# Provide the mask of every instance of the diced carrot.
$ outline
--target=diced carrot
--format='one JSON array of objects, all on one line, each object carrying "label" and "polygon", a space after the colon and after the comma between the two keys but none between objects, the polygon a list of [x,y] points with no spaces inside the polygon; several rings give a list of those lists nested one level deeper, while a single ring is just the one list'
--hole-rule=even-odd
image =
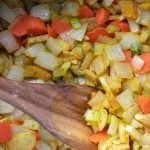
[{"label": "diced carrot", "polygon": [[57,19],[53,20],[52,21],[52,26],[51,26],[54,32],[58,34],[60,34],[68,30],[72,29],[72,28],[71,24],[68,23],[63,20]]},{"label": "diced carrot", "polygon": [[14,119],[6,121],[8,124],[14,124],[21,125],[25,122],[21,119]]},{"label": "diced carrot", "polygon": [[37,142],[38,141],[41,140],[41,137],[38,132],[32,130],[33,135],[37,136],[36,137]]},{"label": "diced carrot", "polygon": [[101,8],[97,10],[96,15],[96,22],[101,25],[105,24],[109,19],[110,15],[109,11],[103,8]]},{"label": "diced carrot", "polygon": [[85,5],[81,5],[79,9],[79,16],[82,18],[90,18],[94,17],[94,13],[90,7],[91,6]]},{"label": "diced carrot", "polygon": [[47,25],[48,36],[51,37],[56,38],[57,36],[57,34],[55,33],[50,25]]},{"label": "diced carrot", "polygon": [[125,62],[124,60],[123,62],[128,63],[130,64],[132,60],[132,52],[129,50],[125,50],[123,51],[126,58]]},{"label": "diced carrot", "polygon": [[17,37],[21,37],[27,34],[38,35],[45,34],[47,31],[46,26],[43,20],[39,18],[28,15],[24,15],[26,16],[22,16],[18,18],[16,22],[12,25],[11,30],[13,34]]},{"label": "diced carrot", "polygon": [[141,74],[145,73],[150,72],[150,53],[146,53],[141,55],[140,56],[140,57],[143,61],[144,59],[144,65],[141,69],[136,72],[140,74]]},{"label": "diced carrot", "polygon": [[104,27],[100,27],[96,29],[87,33],[87,35],[92,43],[96,42],[98,39],[99,35],[107,36],[108,37],[112,37],[112,35],[108,33]]},{"label": "diced carrot", "polygon": [[112,2],[116,5],[120,3],[118,1],[120,0],[115,0]]},{"label": "diced carrot", "polygon": [[118,25],[122,33],[123,32],[130,32],[130,29],[129,25],[126,21],[122,21],[116,20],[110,23],[113,24]]},{"label": "diced carrot", "polygon": [[36,146],[34,146],[32,150],[38,150]]},{"label": "diced carrot", "polygon": [[138,103],[140,107],[143,112],[143,113],[147,114],[150,113],[150,98],[146,97],[142,95],[139,95],[138,98]]},{"label": "diced carrot", "polygon": [[103,131],[99,131],[95,133],[89,137],[89,140],[95,144],[97,144],[101,141],[105,140],[108,136],[107,132],[107,128],[106,127]]},{"label": "diced carrot", "polygon": [[12,129],[10,125],[8,123],[4,122],[0,122],[0,144],[3,144],[7,142],[11,139],[13,135],[12,134]]}]

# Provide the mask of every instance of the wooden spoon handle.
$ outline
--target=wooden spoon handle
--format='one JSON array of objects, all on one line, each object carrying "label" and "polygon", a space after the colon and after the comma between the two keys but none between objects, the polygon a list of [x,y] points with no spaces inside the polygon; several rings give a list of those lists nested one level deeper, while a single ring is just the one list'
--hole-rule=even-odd
[{"label": "wooden spoon handle", "polygon": [[32,117],[40,123],[57,138],[65,143],[78,149],[79,150],[96,150],[96,146],[89,142],[88,138],[92,133],[92,129],[87,126],[84,120],[83,115],[88,106],[87,103],[90,94],[93,90],[93,88],[81,86],[70,85],[44,84],[36,84],[24,83],[13,81],[8,80],[0,77],[0,99],[8,103],[13,105],[26,113]]}]

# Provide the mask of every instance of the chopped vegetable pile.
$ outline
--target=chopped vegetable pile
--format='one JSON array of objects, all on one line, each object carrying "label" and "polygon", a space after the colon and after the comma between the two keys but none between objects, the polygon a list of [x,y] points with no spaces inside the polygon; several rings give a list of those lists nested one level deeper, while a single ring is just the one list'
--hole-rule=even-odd
[{"label": "chopped vegetable pile", "polygon": [[[67,0],[35,0],[31,1],[25,0],[1,0],[0,5],[0,75],[11,80],[24,81],[35,83],[48,83],[52,82],[61,83],[86,85],[95,87],[98,91],[91,93],[91,98],[88,103],[90,108],[84,114],[87,125],[91,126],[93,130],[93,134],[88,138],[91,142],[98,145],[98,150],[150,150],[150,0]],[[68,150],[72,149],[57,140],[35,121],[21,111],[6,103],[0,100],[0,150]]]}]

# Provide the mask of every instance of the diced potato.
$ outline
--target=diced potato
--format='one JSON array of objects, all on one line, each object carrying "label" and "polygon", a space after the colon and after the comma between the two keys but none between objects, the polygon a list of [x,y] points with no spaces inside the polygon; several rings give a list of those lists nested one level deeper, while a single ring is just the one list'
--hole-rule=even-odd
[{"label": "diced potato", "polygon": [[43,80],[47,80],[51,78],[51,73],[45,69],[41,67],[37,66],[25,66],[24,75],[25,77],[29,77],[38,78]]},{"label": "diced potato", "polygon": [[121,7],[121,11],[123,15],[124,16],[131,19],[136,19],[137,17],[137,8],[134,2],[133,1],[121,0],[123,1],[119,1],[120,7]]},{"label": "diced potato", "polygon": [[43,42],[47,41],[48,37],[49,38],[47,34],[46,35],[42,35],[38,36],[30,37],[27,39],[28,44],[38,43],[39,42]]},{"label": "diced potato", "polygon": [[132,92],[137,92],[138,94],[141,90],[141,83],[139,79],[135,78],[127,80],[122,84],[122,90],[124,90],[128,89]]},{"label": "diced potato", "polygon": [[41,52],[34,61],[34,63],[38,65],[51,71],[56,67],[59,66],[59,59],[54,55],[48,52]]},{"label": "diced potato", "polygon": [[69,43],[64,40],[58,39],[56,39],[57,44],[59,45],[60,49],[62,49],[62,51],[66,51],[70,50],[71,46]]}]

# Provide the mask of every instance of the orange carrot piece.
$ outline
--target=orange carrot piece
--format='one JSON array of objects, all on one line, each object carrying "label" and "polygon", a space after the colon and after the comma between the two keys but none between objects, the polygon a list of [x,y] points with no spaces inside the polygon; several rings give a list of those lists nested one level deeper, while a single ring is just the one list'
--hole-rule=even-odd
[{"label": "orange carrot piece", "polygon": [[38,150],[36,146],[34,146],[32,150]]},{"label": "orange carrot piece", "polygon": [[36,142],[37,141],[41,140],[41,137],[38,132],[31,130],[34,136],[35,134],[36,138]]},{"label": "orange carrot piece", "polygon": [[4,122],[0,122],[0,144],[2,144],[6,143],[11,139],[13,135],[12,134],[12,129],[10,125],[8,123]]},{"label": "orange carrot piece", "polygon": [[46,26],[43,20],[39,18],[28,15],[23,16],[19,17],[17,21],[12,25],[11,30],[13,34],[17,37],[21,37],[27,34],[38,35],[45,34],[47,31]]},{"label": "orange carrot piece", "polygon": [[21,119],[14,119],[6,121],[8,124],[14,124],[21,125],[25,122]]},{"label": "orange carrot piece", "polygon": [[108,37],[112,37],[112,35],[108,33],[104,27],[100,27],[96,29],[87,33],[87,35],[92,43],[96,42],[98,39],[99,35],[107,36]]},{"label": "orange carrot piece", "polygon": [[124,60],[123,62],[128,63],[130,64],[132,60],[132,52],[129,50],[125,50],[123,51],[126,58],[125,62]]},{"label": "orange carrot piece", "polygon": [[145,62],[143,67],[139,70],[138,69],[137,73],[141,74],[145,73],[150,72],[150,53],[146,53],[141,55],[140,56],[140,57],[143,61],[144,59],[144,63]]},{"label": "orange carrot piece", "polygon": [[105,24],[109,19],[110,15],[109,11],[103,8],[101,8],[97,10],[96,15],[96,22],[101,25]]},{"label": "orange carrot piece", "polygon": [[54,19],[56,20],[52,20],[52,26],[51,26],[54,32],[58,34],[60,34],[68,30],[72,29],[72,28],[71,24],[68,23],[64,21],[59,19]]},{"label": "orange carrot piece", "polygon": [[95,144],[97,144],[101,141],[102,141],[108,137],[107,130],[107,129],[106,127],[103,131],[99,131],[95,133],[89,137],[89,140]]},{"label": "orange carrot piece", "polygon": [[123,32],[130,32],[130,28],[128,23],[125,21],[120,21],[116,20],[111,23],[112,24],[118,25],[122,33]]},{"label": "orange carrot piece", "polygon": [[81,5],[79,9],[79,16],[82,18],[90,18],[94,17],[94,14],[91,8],[89,7],[91,6],[85,5]]},{"label": "orange carrot piece", "polygon": [[143,112],[143,113],[147,114],[150,113],[150,98],[142,95],[139,95],[138,98],[138,103],[140,107]]},{"label": "orange carrot piece", "polygon": [[47,25],[48,36],[51,37],[56,38],[57,36],[57,34],[55,33],[50,25]]}]

